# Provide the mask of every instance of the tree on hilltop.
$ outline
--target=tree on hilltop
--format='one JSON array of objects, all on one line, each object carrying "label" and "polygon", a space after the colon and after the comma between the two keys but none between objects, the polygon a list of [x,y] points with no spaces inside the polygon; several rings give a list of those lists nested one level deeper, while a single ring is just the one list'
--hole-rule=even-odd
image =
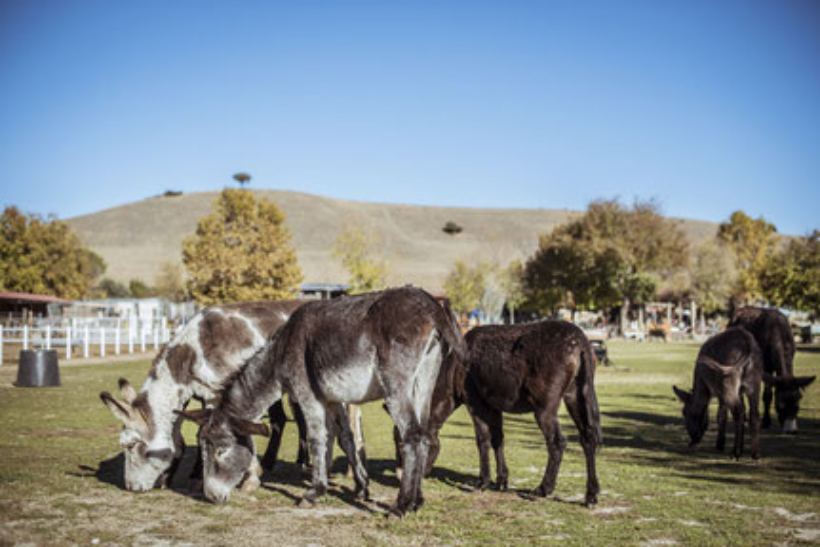
[{"label": "tree on hilltop", "polygon": [[251,175],[245,172],[238,172],[233,175],[233,179],[240,185],[240,188],[244,188],[244,185],[249,183],[251,179]]},{"label": "tree on hilltop", "polygon": [[261,198],[257,199],[251,192],[240,189],[225,189],[215,201],[212,213],[200,219],[195,234],[183,241],[183,260],[188,276],[187,284],[190,295],[201,305],[254,300],[272,300],[295,297],[303,276],[291,241],[290,233],[284,224],[284,215],[275,204]]}]

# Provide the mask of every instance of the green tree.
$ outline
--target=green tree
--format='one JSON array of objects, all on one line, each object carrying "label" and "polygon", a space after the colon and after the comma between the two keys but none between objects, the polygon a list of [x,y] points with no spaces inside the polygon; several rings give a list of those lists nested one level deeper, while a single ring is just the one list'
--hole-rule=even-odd
[{"label": "green tree", "polygon": [[760,281],[761,289],[765,297],[775,305],[811,312],[815,317],[820,316],[820,231],[815,230],[807,236],[790,240],[788,244],[770,263],[767,269],[761,274]]},{"label": "green tree", "polygon": [[233,179],[240,185],[240,188],[244,188],[244,185],[249,183],[251,179],[251,175],[245,172],[238,172],[233,175]]},{"label": "green tree", "polygon": [[519,260],[514,260],[505,268],[501,269],[498,273],[498,284],[504,296],[506,304],[510,313],[511,324],[515,322],[515,312],[526,300],[526,296],[524,288],[524,264]]},{"label": "green tree", "polygon": [[763,298],[763,291],[760,283],[761,277],[769,266],[772,257],[776,252],[777,239],[775,226],[762,218],[753,219],[742,211],[734,211],[728,221],[719,225],[718,236],[721,241],[727,244],[735,256],[737,269],[737,275],[734,293],[735,299],[741,303],[750,303]]},{"label": "green tree", "polygon": [[100,257],[82,245],[79,239],[64,222],[53,219],[45,220],[35,215],[25,215],[14,207],[7,207],[0,217],[0,288],[5,290],[52,295],[68,299],[75,299],[87,296],[98,278],[105,269],[105,263]]},{"label": "green tree", "polygon": [[146,283],[139,279],[132,279],[129,283],[128,289],[131,295],[135,298],[146,298],[154,295],[154,291]]},{"label": "green tree", "polygon": [[103,298],[126,298],[130,296],[129,288],[124,285],[124,284],[110,278],[105,278],[99,283],[98,288]]},{"label": "green tree", "polygon": [[621,302],[622,321],[632,302],[643,303],[654,294],[658,279],[684,267],[688,258],[688,245],[683,234],[676,223],[661,216],[657,204],[653,202],[636,202],[629,208],[615,200],[593,201],[581,217],[555,228],[551,234],[540,237],[538,249],[525,266],[525,284],[529,298],[541,312],[553,311],[561,304],[573,309],[589,307],[606,308]]},{"label": "green tree", "polygon": [[349,227],[339,234],[334,244],[333,253],[335,257],[339,259],[348,273],[348,293],[357,294],[382,289],[387,285],[388,265],[384,259],[374,256],[376,243],[373,238],[357,227]]},{"label": "green tree", "polygon": [[453,268],[445,280],[443,289],[450,301],[452,309],[459,313],[467,313],[479,307],[487,285],[487,265],[481,264],[470,267],[464,262],[459,260],[455,263]]},{"label": "green tree", "polygon": [[183,260],[188,276],[188,289],[192,297],[202,305],[230,302],[289,298],[296,295],[302,276],[295,252],[290,243],[291,236],[284,224],[284,215],[276,205],[264,199],[257,199],[250,191],[239,189],[225,189],[215,201],[212,213],[199,220],[195,234],[183,241]]},{"label": "green tree", "polygon": [[183,270],[180,264],[171,262],[166,262],[161,265],[160,270],[155,279],[155,286],[154,290],[157,295],[168,299],[174,302],[180,302],[185,300],[187,296]]}]

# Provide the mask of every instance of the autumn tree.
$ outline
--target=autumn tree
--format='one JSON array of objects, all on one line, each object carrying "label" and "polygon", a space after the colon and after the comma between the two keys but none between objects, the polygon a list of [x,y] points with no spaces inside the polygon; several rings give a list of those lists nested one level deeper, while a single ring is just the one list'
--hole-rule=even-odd
[{"label": "autumn tree", "polygon": [[760,275],[760,286],[763,294],[772,304],[810,312],[816,317],[820,315],[820,231],[814,230],[810,235],[790,240],[786,247],[774,257],[765,271]]},{"label": "autumn tree", "polygon": [[281,210],[273,203],[263,199],[258,199],[249,191],[238,189],[225,189],[215,201],[212,213],[199,220],[195,234],[183,241],[183,261],[188,275],[187,288],[193,298],[202,305],[230,302],[290,298],[297,294],[302,275]]},{"label": "autumn tree", "polygon": [[484,263],[471,266],[460,260],[455,263],[453,268],[446,278],[443,286],[445,293],[449,299],[452,309],[459,313],[468,313],[479,307],[487,285],[487,267]]},{"label": "autumn tree", "polygon": [[68,299],[77,299],[87,296],[99,276],[105,271],[105,263],[100,257],[85,247],[66,223],[53,219],[44,219],[35,215],[25,215],[14,207],[7,207],[0,217],[0,289],[14,291],[52,295]]},{"label": "autumn tree", "polygon": [[186,300],[187,292],[185,285],[183,269],[180,264],[173,262],[164,262],[161,266],[154,282],[154,292],[158,295],[174,302],[180,302]]},{"label": "autumn tree", "polygon": [[776,250],[777,242],[776,227],[761,217],[757,219],[752,218],[742,211],[737,211],[732,214],[727,222],[720,224],[718,232],[718,238],[727,245],[734,255],[737,268],[737,275],[734,292],[735,299],[741,303],[749,303],[759,300],[764,296],[760,281],[763,274],[766,270]]},{"label": "autumn tree", "polygon": [[153,296],[153,292],[152,288],[147,285],[144,281],[135,278],[129,281],[128,290],[131,296],[135,298],[147,298]]},{"label": "autumn tree", "polygon": [[333,251],[334,256],[339,259],[348,273],[348,294],[359,294],[385,288],[387,284],[388,266],[386,261],[377,255],[376,249],[377,243],[374,237],[366,233],[360,227],[347,227],[337,238],[334,244]]},{"label": "autumn tree", "polygon": [[719,240],[703,244],[697,251],[693,259],[691,278],[692,295],[702,310],[706,313],[711,313],[725,308],[735,286],[736,271],[732,252]]}]

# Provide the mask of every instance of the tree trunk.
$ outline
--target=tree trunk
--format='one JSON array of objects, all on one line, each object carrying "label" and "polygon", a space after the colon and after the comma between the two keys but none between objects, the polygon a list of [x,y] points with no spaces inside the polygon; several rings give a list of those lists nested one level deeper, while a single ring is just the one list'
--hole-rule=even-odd
[{"label": "tree trunk", "polygon": [[630,301],[628,297],[624,297],[621,307],[620,314],[620,322],[619,327],[620,335],[623,336],[626,330]]}]

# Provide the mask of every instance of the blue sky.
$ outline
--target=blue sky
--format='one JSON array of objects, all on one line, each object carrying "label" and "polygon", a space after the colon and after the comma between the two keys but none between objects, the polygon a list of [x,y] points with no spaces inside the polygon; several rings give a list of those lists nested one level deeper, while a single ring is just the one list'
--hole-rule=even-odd
[{"label": "blue sky", "polygon": [[238,169],[253,174],[252,187],[288,189],[357,200],[444,205],[581,209],[597,197],[658,198],[669,215],[720,221],[739,208],[774,222],[781,232],[799,234],[820,226],[820,3],[812,1],[625,2],[277,2],[3,0],[0,4],[0,200],[29,211],[69,217],[176,189],[187,192],[220,189]]}]

